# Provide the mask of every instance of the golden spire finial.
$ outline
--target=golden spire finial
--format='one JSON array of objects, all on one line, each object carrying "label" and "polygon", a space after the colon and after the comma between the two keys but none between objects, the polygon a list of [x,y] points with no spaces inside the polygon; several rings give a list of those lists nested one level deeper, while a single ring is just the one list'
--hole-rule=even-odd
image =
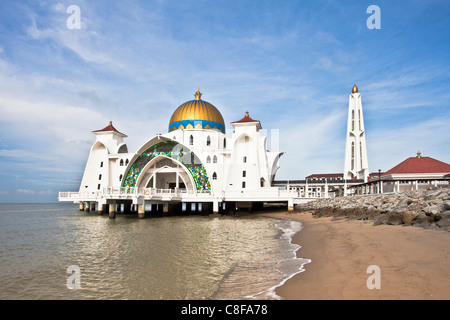
[{"label": "golden spire finial", "polygon": [[249,112],[247,111],[246,110],[245,117],[249,117]]},{"label": "golden spire finial", "polygon": [[352,93],[358,93],[358,87],[355,85],[357,84],[355,84],[352,89]]},{"label": "golden spire finial", "polygon": [[201,100],[202,93],[201,93],[199,89],[199,85],[198,84],[198,89],[196,93],[194,94],[195,98],[195,100]]},{"label": "golden spire finial", "polygon": [[109,126],[112,126],[112,120],[111,121],[110,119]]},{"label": "golden spire finial", "polygon": [[417,153],[417,158],[421,159],[419,158],[421,158],[421,154],[420,149]]}]

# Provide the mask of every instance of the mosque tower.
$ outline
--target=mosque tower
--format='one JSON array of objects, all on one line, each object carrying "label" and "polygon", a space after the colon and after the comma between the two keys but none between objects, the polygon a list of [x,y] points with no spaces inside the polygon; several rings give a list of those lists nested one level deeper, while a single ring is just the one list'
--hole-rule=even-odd
[{"label": "mosque tower", "polygon": [[345,154],[344,175],[344,179],[362,179],[367,183],[369,173],[366,143],[361,96],[356,85],[355,84],[349,97],[349,105],[347,129]]}]

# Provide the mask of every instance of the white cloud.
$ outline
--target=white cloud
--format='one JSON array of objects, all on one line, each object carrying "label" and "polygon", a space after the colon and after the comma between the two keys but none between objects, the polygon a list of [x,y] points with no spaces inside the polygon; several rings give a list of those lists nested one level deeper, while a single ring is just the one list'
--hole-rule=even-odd
[{"label": "white cloud", "polygon": [[39,190],[39,191],[28,189],[16,189],[17,193],[21,193],[30,195],[34,195],[36,194],[41,195],[45,195],[55,193],[49,190]]}]

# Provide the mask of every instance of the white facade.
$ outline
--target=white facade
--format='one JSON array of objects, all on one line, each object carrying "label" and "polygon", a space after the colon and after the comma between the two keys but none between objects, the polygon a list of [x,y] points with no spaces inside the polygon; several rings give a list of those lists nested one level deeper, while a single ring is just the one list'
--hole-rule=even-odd
[{"label": "white facade", "polygon": [[79,192],[97,192],[107,187],[120,187],[122,179],[125,173],[126,168],[134,154],[129,154],[127,146],[123,140],[127,136],[115,130],[110,121],[109,126],[102,130],[92,132],[96,135],[96,140],[91,148],[83,176],[82,181],[80,185]]},{"label": "white facade", "polygon": [[349,98],[349,103],[346,142],[345,152],[344,175],[344,179],[363,179],[366,183],[368,180],[369,172],[365,134],[361,95],[358,91],[358,89],[355,84]]}]

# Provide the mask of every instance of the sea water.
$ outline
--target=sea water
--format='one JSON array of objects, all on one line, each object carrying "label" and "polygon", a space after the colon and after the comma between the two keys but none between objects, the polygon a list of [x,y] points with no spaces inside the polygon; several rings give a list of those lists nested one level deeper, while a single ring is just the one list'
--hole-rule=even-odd
[{"label": "sea water", "polygon": [[[303,270],[303,265],[310,261],[295,257],[299,246],[291,243],[292,235],[301,229],[301,222],[248,216],[244,217],[175,216],[138,219],[136,215],[118,215],[113,219],[93,213],[80,212],[75,204],[0,204],[0,299],[281,299],[275,293],[275,289],[289,278]],[[79,270],[78,276],[80,288],[76,289],[68,285],[68,279],[74,276],[73,270]]]}]

